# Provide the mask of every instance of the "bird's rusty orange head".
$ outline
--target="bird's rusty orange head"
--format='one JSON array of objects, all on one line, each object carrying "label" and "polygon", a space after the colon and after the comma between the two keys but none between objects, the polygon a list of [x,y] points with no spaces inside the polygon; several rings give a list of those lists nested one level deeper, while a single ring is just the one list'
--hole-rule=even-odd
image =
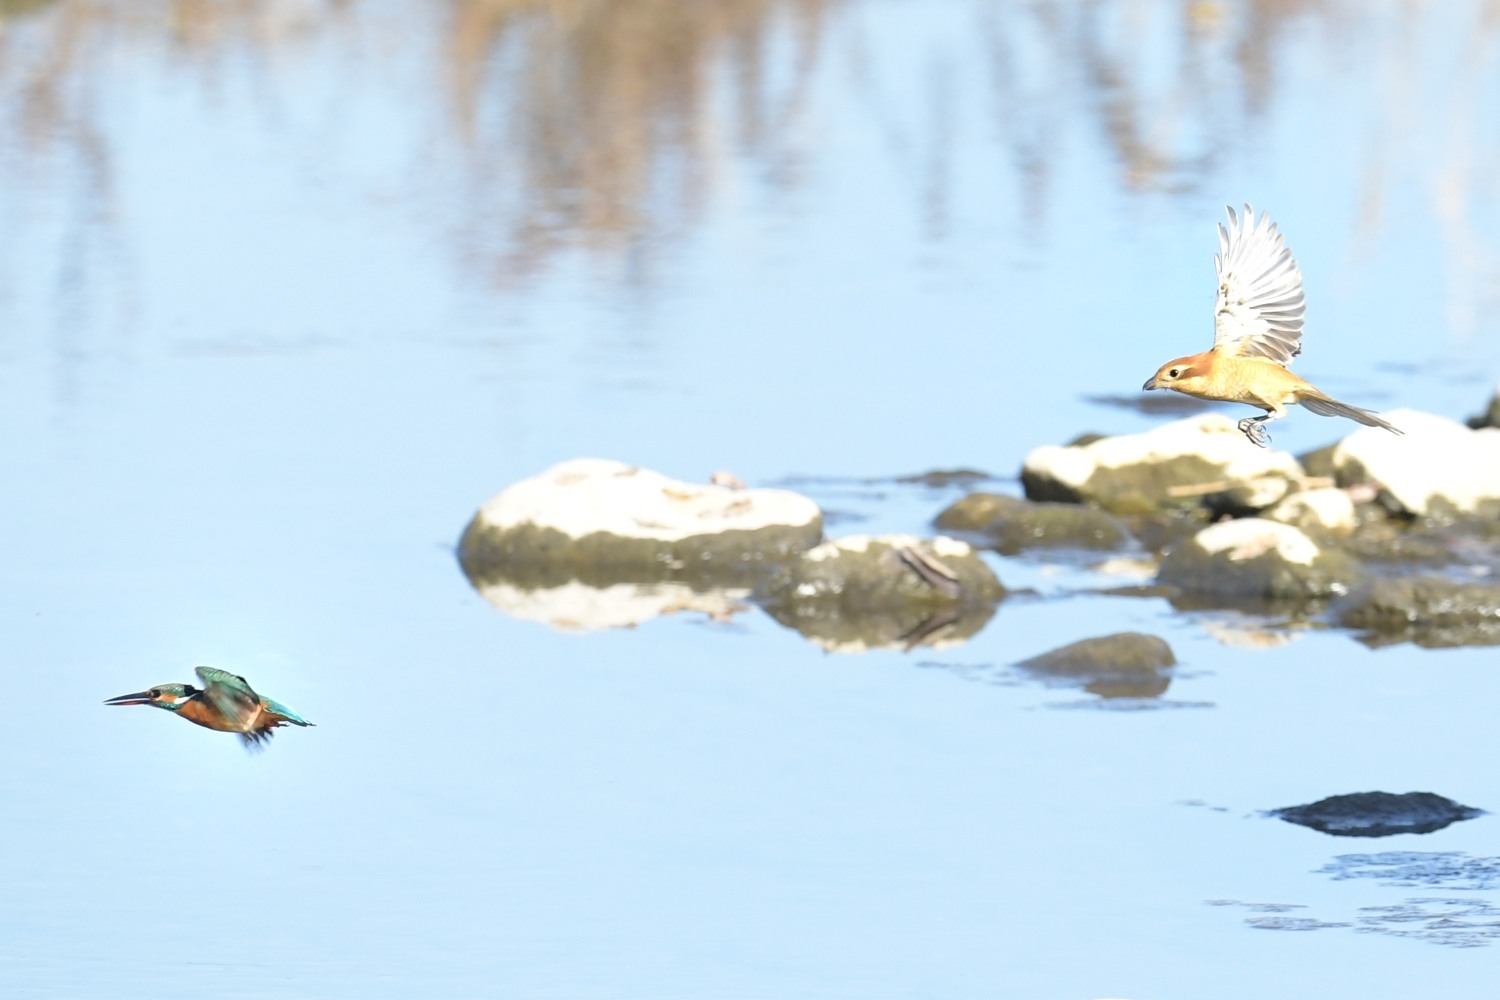
[{"label": "bird's rusty orange head", "polygon": [[1191,393],[1194,386],[1209,374],[1212,364],[1211,351],[1198,354],[1177,358],[1161,366],[1153,376],[1143,384],[1143,391],[1158,389],[1172,389]]}]

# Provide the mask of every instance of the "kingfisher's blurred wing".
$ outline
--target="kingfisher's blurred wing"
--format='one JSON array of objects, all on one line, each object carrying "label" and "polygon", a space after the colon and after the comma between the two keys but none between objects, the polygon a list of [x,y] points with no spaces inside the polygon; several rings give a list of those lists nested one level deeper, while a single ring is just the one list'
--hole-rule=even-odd
[{"label": "kingfisher's blurred wing", "polygon": [[260,709],[261,699],[244,678],[212,667],[200,666],[195,668],[195,672],[204,685],[203,697],[228,718],[240,723],[248,723]]},{"label": "kingfisher's blurred wing", "polygon": [[1220,252],[1215,259],[1219,283],[1215,322],[1214,350],[1226,355],[1264,358],[1285,366],[1299,353],[1304,319],[1304,296],[1300,271],[1277,228],[1264,213],[1257,222],[1252,208],[1246,204],[1243,216],[1237,216],[1233,208],[1228,208],[1229,226],[1219,225]]}]

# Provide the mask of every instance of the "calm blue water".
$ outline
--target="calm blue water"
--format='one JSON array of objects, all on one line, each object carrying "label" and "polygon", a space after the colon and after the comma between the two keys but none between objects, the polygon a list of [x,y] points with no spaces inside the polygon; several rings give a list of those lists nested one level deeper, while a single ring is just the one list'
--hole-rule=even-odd
[{"label": "calm blue water", "polygon": [[[0,651],[12,709],[0,736],[0,993],[70,996],[976,997],[1262,998],[1307,990],[1326,997],[1479,995],[1493,980],[1500,952],[1335,928],[1303,933],[1255,929],[1229,900],[1303,905],[1294,915],[1341,924],[1414,897],[1477,895],[1331,879],[1317,871],[1338,854],[1388,850],[1497,853],[1490,817],[1424,836],[1348,842],[1260,817],[1259,811],[1358,790],[1426,790],[1500,810],[1492,707],[1500,696],[1495,650],[1368,649],[1340,631],[1303,631],[1272,647],[1221,642],[1232,616],[1180,615],[1162,601],[1089,595],[1121,581],[1075,565],[996,559],[1003,581],[1038,593],[1008,601],[973,641],[950,649],[831,655],[752,610],[719,624],[685,614],[625,630],[575,634],[509,618],[482,601],[459,572],[451,547],[473,510],[503,486],[568,457],[607,455],[694,480],[726,467],[752,483],[975,466],[1009,478],[1032,446],[1161,420],[1084,398],[1132,392],[1163,359],[1208,346],[1215,225],[1225,203],[1250,199],[1279,219],[1305,273],[1311,313],[1301,372],[1351,402],[1469,416],[1500,379],[1497,41],[1474,5],[1249,14],[1206,3],[1184,27],[1175,6],[868,2],[763,6],[746,30],[686,58],[649,33],[607,32],[638,63],[689,61],[684,76],[579,86],[587,100],[548,101],[554,13],[538,4],[533,36],[483,37],[464,3],[426,14],[398,4],[244,6],[195,26],[60,2],[5,23],[0,39]],[[196,662],[231,668],[319,724],[281,735],[264,755],[155,711],[104,709],[105,697],[190,677]],[[1072,640],[1124,628],[1162,634],[1183,663],[1162,699],[1120,707],[1013,673],[1006,665]],[[921,530],[954,493],[824,482],[805,487],[857,530]],[[1345,429],[1301,413],[1276,426],[1277,445],[1301,451]]]}]

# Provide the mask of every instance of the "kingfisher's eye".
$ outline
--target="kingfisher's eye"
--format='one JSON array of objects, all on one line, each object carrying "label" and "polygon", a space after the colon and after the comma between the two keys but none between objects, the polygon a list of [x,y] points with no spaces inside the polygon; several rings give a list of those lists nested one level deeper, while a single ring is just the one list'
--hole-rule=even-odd
[{"label": "kingfisher's eye", "polygon": [[1180,370],[1176,368],[1172,368],[1168,373],[1169,378],[1175,378],[1179,377]]},{"label": "kingfisher's eye", "polygon": [[162,695],[159,689],[152,689],[148,691],[149,698],[156,699]]}]

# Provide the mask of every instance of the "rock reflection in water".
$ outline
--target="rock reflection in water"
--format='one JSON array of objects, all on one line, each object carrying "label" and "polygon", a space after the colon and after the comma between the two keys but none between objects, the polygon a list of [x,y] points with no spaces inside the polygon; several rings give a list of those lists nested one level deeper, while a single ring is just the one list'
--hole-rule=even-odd
[{"label": "rock reflection in water", "polygon": [[850,536],[826,542],[775,568],[761,590],[761,605],[774,619],[804,635],[828,651],[855,652],[876,648],[948,647],[969,638],[984,627],[1005,595],[1006,589],[969,544],[942,536],[927,540],[897,534],[877,536]]},{"label": "rock reflection in water", "polygon": [[[492,578],[470,581],[480,595],[494,607],[517,619],[539,622],[568,632],[633,627],[659,617],[687,612],[704,615],[709,620],[721,624],[756,607],[750,588],[698,589],[682,583],[623,582],[599,587],[576,580],[542,588]],[[772,619],[802,635],[827,652],[853,653],[877,649],[951,648],[977,634],[995,614],[995,604],[871,609],[863,613],[836,606],[796,604],[787,605],[769,604],[762,608]]]},{"label": "rock reflection in water", "polygon": [[748,589],[695,590],[684,584],[662,583],[622,583],[605,587],[596,587],[576,581],[554,587],[535,589],[495,581],[474,585],[481,596],[493,606],[518,619],[543,623],[565,631],[583,631],[633,627],[658,617],[685,612],[703,613],[712,621],[725,622],[737,614],[750,610]]}]

